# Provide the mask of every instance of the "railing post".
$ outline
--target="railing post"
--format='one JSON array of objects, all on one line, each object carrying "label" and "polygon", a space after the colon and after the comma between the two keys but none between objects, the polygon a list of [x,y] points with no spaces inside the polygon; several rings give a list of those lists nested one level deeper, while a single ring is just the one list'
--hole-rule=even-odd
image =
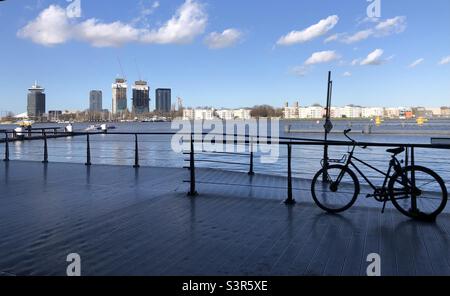
[{"label": "railing post", "polygon": [[194,146],[194,138],[192,133],[191,132],[190,147],[190,189],[188,193],[188,196],[193,197],[198,195],[197,191],[196,190],[195,169],[195,162],[194,153],[195,155]]},{"label": "railing post", "polygon": [[31,131],[31,126],[29,126],[27,127],[28,133],[28,137],[30,138],[32,136]]},{"label": "railing post", "polygon": [[9,161],[9,144],[8,133],[5,133],[5,156],[4,161]]},{"label": "railing post", "polygon": [[291,144],[289,144],[287,145],[288,153],[288,196],[286,200],[285,199],[285,204],[289,205],[293,205],[295,204],[295,200],[293,199],[292,180],[292,162],[291,164],[292,156],[292,148]]},{"label": "railing post", "polygon": [[139,163],[139,159],[138,144],[138,136],[139,135],[135,134],[135,163],[133,167],[135,168],[139,168],[140,167]]},{"label": "railing post", "polygon": [[44,161],[43,159],[42,163],[48,163],[48,152],[47,137],[45,131],[44,133]]},{"label": "railing post", "polygon": [[86,157],[86,161],[85,165],[88,166],[92,165],[91,164],[91,160],[90,145],[90,136],[88,132],[86,135],[87,136],[86,141],[87,139],[87,146]]},{"label": "railing post", "polygon": [[250,167],[249,170],[248,175],[253,176],[255,174],[254,171],[254,161],[253,144],[253,138],[250,138],[250,165],[249,163]]},{"label": "railing post", "polygon": [[416,180],[414,167],[415,165],[415,154],[414,147],[411,147],[410,151],[411,157],[411,181],[412,185],[411,194],[411,202],[412,212],[415,213],[417,212],[417,205],[416,186]]}]

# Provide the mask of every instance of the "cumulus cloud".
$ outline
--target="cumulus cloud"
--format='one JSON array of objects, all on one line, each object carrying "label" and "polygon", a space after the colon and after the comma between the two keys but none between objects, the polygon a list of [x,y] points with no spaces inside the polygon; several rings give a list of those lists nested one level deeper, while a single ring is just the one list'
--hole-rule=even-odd
[{"label": "cumulus cloud", "polygon": [[329,31],[335,27],[339,20],[339,18],[337,15],[333,15],[321,20],[317,23],[301,31],[292,31],[286,35],[281,37],[276,44],[287,46],[299,43],[303,43],[309,41],[326,34]]},{"label": "cumulus cloud", "polygon": [[208,35],[205,39],[205,42],[209,48],[214,49],[219,49],[229,47],[234,45],[241,40],[242,36],[242,34],[239,30],[235,29],[227,29],[222,32],[213,32]]},{"label": "cumulus cloud", "polygon": [[[42,11],[36,19],[31,21],[24,27],[18,31],[17,35],[21,38],[30,39],[36,43],[47,46],[51,46],[61,44],[73,39],[89,42],[92,46],[101,47],[119,46],[131,42],[139,42],[157,44],[180,44],[192,42],[198,35],[203,34],[206,27],[208,17],[203,6],[198,2],[194,0],[186,0],[178,9],[173,17],[161,26],[153,29],[137,28],[133,24],[129,24],[118,21],[106,23],[94,18],[88,19],[82,22],[77,22],[69,17],[67,10],[57,5],[52,5]],[[154,2],[151,7],[153,9],[159,8],[159,2]]]},{"label": "cumulus cloud", "polygon": [[139,38],[140,31],[129,25],[118,21],[111,23],[102,23],[95,19],[90,19],[83,22],[75,27],[75,33],[74,37],[83,41],[88,41],[93,47],[111,47],[120,46],[124,44],[138,40]]},{"label": "cumulus cloud", "polygon": [[343,42],[349,44],[357,42],[364,40],[368,38],[373,34],[373,30],[369,29],[367,30],[363,30],[356,33],[354,35],[346,36],[342,39]]},{"label": "cumulus cloud", "polygon": [[374,23],[376,24],[372,28],[368,28],[364,30],[361,30],[353,34],[344,33],[340,34],[336,34],[336,38],[333,38],[329,40],[327,38],[326,42],[335,41],[340,41],[344,43],[350,44],[362,41],[367,39],[371,37],[378,37],[378,38],[401,33],[406,30],[407,26],[406,17],[404,16],[396,16],[396,17],[382,21],[375,19]]},{"label": "cumulus cloud", "polygon": [[341,57],[334,51],[323,51],[319,52],[316,52],[311,55],[305,62],[305,65],[312,65],[321,63],[325,63],[333,61],[338,59]]},{"label": "cumulus cloud", "polygon": [[446,56],[448,57],[443,57],[439,63],[441,65],[449,64],[450,62],[450,56]]},{"label": "cumulus cloud", "polygon": [[193,0],[187,0],[177,11],[175,15],[160,28],[148,31],[145,32],[141,40],[146,43],[168,44],[171,43],[180,44],[192,42],[199,34],[204,33],[208,18],[203,6],[199,3]]},{"label": "cumulus cloud", "polygon": [[425,58],[422,58],[418,59],[411,63],[408,67],[410,68],[414,68],[419,65],[423,63],[424,59]]},{"label": "cumulus cloud", "polygon": [[24,27],[18,31],[17,35],[21,38],[26,38],[30,39],[34,42],[42,45],[49,46],[60,44],[65,42],[71,38],[72,32],[72,27],[66,14],[66,10],[56,5],[50,5],[49,7],[41,12],[36,19],[30,22]]},{"label": "cumulus cloud", "polygon": [[365,59],[360,62],[360,65],[380,65],[384,63],[384,60],[381,59],[382,54],[383,56],[384,51],[381,49],[376,49],[368,55]]},{"label": "cumulus cloud", "polygon": [[385,36],[393,34],[397,34],[401,33],[405,30],[407,26],[406,21],[406,17],[404,16],[398,16],[393,18],[382,21],[377,24],[375,28],[375,33],[379,36]]},{"label": "cumulus cloud", "polygon": [[340,36],[339,34],[335,34],[331,35],[324,40],[324,43],[327,43],[338,40]]},{"label": "cumulus cloud", "polygon": [[296,66],[291,69],[291,73],[298,76],[303,76],[307,75],[314,65],[318,64],[327,63],[340,59],[340,55],[334,51],[323,51],[319,52],[314,52],[303,64],[303,65]]}]

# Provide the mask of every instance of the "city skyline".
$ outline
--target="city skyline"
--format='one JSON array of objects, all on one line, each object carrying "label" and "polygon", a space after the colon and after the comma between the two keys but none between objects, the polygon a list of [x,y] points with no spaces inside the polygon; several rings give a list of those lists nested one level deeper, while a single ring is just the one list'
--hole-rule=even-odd
[{"label": "city skyline", "polygon": [[[369,106],[445,106],[450,99],[450,91],[447,84],[450,73],[450,47],[447,38],[450,28],[446,22],[450,17],[450,2],[441,0],[431,2],[383,1],[381,17],[375,20],[366,18],[367,1],[356,0],[339,3],[332,1],[285,1],[282,6],[273,1],[266,1],[261,9],[255,10],[257,1],[216,3],[209,1],[180,0],[169,3],[142,1],[117,2],[113,9],[103,9],[110,1],[81,1],[80,15],[68,15],[65,9],[69,5],[67,1],[45,0],[25,4],[9,1],[0,3],[0,24],[3,28],[1,49],[5,55],[22,58],[1,60],[0,74],[5,77],[0,109],[12,111],[17,114],[25,111],[25,90],[36,78],[46,87],[47,105],[54,109],[80,109],[87,105],[86,94],[90,89],[102,89],[105,106],[110,108],[111,78],[122,71],[117,59],[122,60],[124,77],[149,81],[151,85],[171,86],[174,97],[182,96],[192,106],[219,106],[234,108],[264,104],[280,106],[286,101],[305,100],[305,104],[324,103],[326,95],[326,72],[331,69],[336,87],[333,96],[333,105],[355,104]],[[187,25],[184,30],[172,32],[172,23]],[[52,28],[44,25],[50,20],[54,21]],[[257,19],[273,19],[277,21],[262,22]]]}]

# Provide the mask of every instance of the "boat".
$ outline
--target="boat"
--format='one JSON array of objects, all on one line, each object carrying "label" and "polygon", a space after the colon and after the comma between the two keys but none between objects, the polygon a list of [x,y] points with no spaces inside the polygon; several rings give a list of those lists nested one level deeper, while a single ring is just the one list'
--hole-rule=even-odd
[{"label": "boat", "polygon": [[98,126],[96,125],[91,125],[84,130],[87,131],[97,130]]},{"label": "boat", "polygon": [[97,127],[97,131],[98,130],[106,131],[112,129],[116,129],[116,127],[111,125],[103,124],[101,124],[101,125]]},{"label": "boat", "polygon": [[31,127],[34,122],[35,121],[29,120],[22,120],[15,123],[17,124],[21,127]]}]

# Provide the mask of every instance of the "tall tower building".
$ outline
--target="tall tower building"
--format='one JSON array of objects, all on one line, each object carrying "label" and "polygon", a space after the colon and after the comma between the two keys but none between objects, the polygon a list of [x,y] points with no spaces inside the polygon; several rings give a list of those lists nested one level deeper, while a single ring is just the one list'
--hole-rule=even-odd
[{"label": "tall tower building", "polygon": [[33,86],[27,90],[29,91],[27,98],[27,113],[28,117],[33,118],[37,118],[41,117],[45,114],[46,110],[46,96],[44,92],[44,89],[35,82]]},{"label": "tall tower building", "polygon": [[94,112],[101,112],[102,110],[102,91],[100,90],[92,90],[91,92],[90,90],[89,103],[89,111]]},{"label": "tall tower building", "polygon": [[126,80],[118,77],[112,85],[112,113],[115,114],[119,114],[123,112],[127,109],[127,87]]},{"label": "tall tower building", "polygon": [[165,113],[169,113],[171,110],[171,89],[156,89],[155,93],[156,111],[158,112]]},{"label": "tall tower building", "polygon": [[132,89],[133,94],[132,101],[133,102],[132,107],[132,112],[135,114],[139,114],[148,113],[149,111],[149,105],[150,101],[149,94],[150,87],[148,86],[146,81],[145,81],[140,80],[135,82],[135,84]]}]

